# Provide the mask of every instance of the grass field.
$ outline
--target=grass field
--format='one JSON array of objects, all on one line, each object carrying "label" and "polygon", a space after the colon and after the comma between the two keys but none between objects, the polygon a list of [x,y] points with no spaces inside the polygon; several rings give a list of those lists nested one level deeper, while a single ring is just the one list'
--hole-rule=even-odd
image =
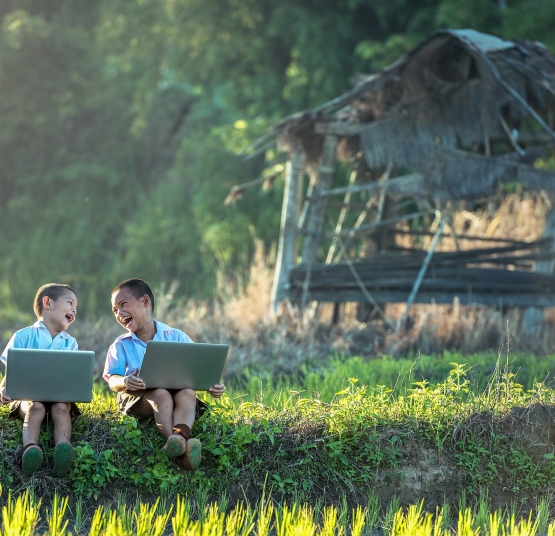
[{"label": "grass field", "polygon": [[482,497],[474,507],[459,504],[458,512],[454,513],[447,502],[433,513],[424,511],[422,502],[402,508],[393,499],[382,516],[379,511],[377,497],[369,496],[368,506],[349,509],[345,501],[338,506],[325,506],[321,503],[311,506],[295,502],[275,505],[271,496],[264,496],[253,508],[247,503],[238,503],[229,510],[225,500],[209,503],[178,496],[173,503],[158,499],[152,504],[137,502],[130,504],[120,499],[112,506],[98,506],[90,520],[84,521],[82,503],[76,503],[73,517],[68,505],[68,500],[54,496],[51,507],[46,509],[45,519],[41,519],[41,502],[26,490],[17,499],[10,497],[2,510],[2,534],[12,536],[28,536],[42,533],[51,536],[66,536],[73,534],[128,536],[161,536],[168,533],[177,536],[246,536],[251,534],[285,536],[387,535],[406,536],[446,536],[454,534],[469,536],[529,536],[540,535],[553,536],[555,532],[555,521],[549,521],[548,500],[539,501],[535,512],[518,518],[514,508],[499,508],[491,512],[486,498]]},{"label": "grass field", "polygon": [[[551,360],[526,359],[524,368],[515,360],[484,354],[472,356],[473,369],[455,354],[401,361],[390,359],[368,362],[363,359],[331,359],[329,367],[314,368],[288,378],[276,376],[272,381],[251,371],[233,381],[227,397],[211,404],[210,411],[195,423],[194,434],[204,442],[203,468],[195,473],[183,473],[159,451],[163,442],[151,423],[117,415],[114,397],[101,387],[74,426],[75,461],[68,480],[51,479],[47,462],[33,478],[24,478],[17,467],[21,451],[21,422],[7,419],[7,407],[0,408],[0,477],[3,511],[2,534],[30,534],[31,528],[16,532],[26,523],[57,535],[48,520],[54,518],[74,533],[107,534],[157,534],[164,530],[178,534],[223,534],[228,522],[227,534],[246,534],[253,523],[257,534],[265,534],[264,523],[273,534],[369,534],[379,528],[393,534],[445,534],[449,527],[461,534],[496,533],[492,526],[506,527],[504,534],[528,534],[527,529],[508,528],[510,524],[536,523],[544,534],[548,530],[550,494],[554,484],[555,390],[532,380],[535,375],[546,379]],[[41,442],[48,460],[53,450],[52,428],[44,424]],[[429,369],[432,382],[422,378]]]}]

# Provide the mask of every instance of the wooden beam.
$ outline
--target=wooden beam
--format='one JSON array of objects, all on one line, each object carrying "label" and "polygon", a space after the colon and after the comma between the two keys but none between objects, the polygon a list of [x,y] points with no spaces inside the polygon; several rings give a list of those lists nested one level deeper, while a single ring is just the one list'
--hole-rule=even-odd
[{"label": "wooden beam", "polygon": [[[472,235],[462,234],[458,234],[457,239],[471,240],[483,242],[506,243],[515,244],[526,245],[529,243],[522,241],[518,241],[511,239],[507,238],[481,237]],[[432,236],[435,234],[429,231],[417,230],[393,229],[389,232],[402,235],[427,236]],[[447,233],[443,233],[441,237],[453,237],[453,234]]]},{"label": "wooden beam", "polygon": [[[354,136],[359,135],[373,123],[364,123],[332,122],[316,122],[314,129],[316,133],[323,134],[331,134],[339,137],[346,136]],[[532,131],[528,132],[518,132],[518,142],[527,145],[552,143],[553,139],[548,133],[540,131]],[[496,136],[490,136],[491,142],[506,141],[506,138]]]},{"label": "wooden beam", "polygon": [[[419,173],[415,173],[407,175],[393,178],[388,180],[385,186],[386,190],[394,195],[407,195],[421,193],[424,187],[423,180],[423,175]],[[354,193],[365,191],[371,194],[380,191],[384,188],[383,182],[376,181],[363,184],[337,188],[321,191],[320,196],[342,195],[347,192]]]},{"label": "wooden beam", "polygon": [[430,214],[435,212],[435,210],[427,210],[384,220],[380,222],[373,223],[361,225],[357,228],[345,229],[338,233],[332,232],[327,232],[324,234],[328,237],[341,236],[353,235],[351,234],[373,229],[407,220],[418,218],[418,217]]},{"label": "wooden beam", "polygon": [[[448,292],[439,290],[434,292],[426,292],[422,291],[418,293],[413,303],[428,304],[432,303],[441,304],[452,304],[455,297],[459,298],[461,304],[470,304],[515,307],[525,307],[532,306],[540,308],[555,307],[555,295],[512,294],[506,295],[495,293],[474,292],[470,290],[466,292],[454,291]],[[342,303],[349,302],[368,302],[367,298],[361,290],[342,290],[338,291],[334,289],[326,290],[311,290],[311,299],[321,302],[338,302]],[[372,296],[378,303],[404,303],[407,295],[405,291],[385,290],[372,290]],[[288,293],[289,298],[293,300],[299,300],[299,294],[291,289]]]},{"label": "wooden beam", "polygon": [[369,124],[352,123],[344,122],[316,122],[314,129],[316,133],[325,134],[329,134],[339,136],[352,136],[359,135],[363,130],[369,126]]},{"label": "wooden beam", "polygon": [[275,312],[280,301],[286,297],[286,289],[289,278],[289,268],[294,262],[294,255],[297,227],[297,207],[298,183],[302,178],[305,166],[305,159],[303,150],[298,149],[293,152],[291,161],[287,162],[286,173],[285,188],[282,206],[280,233],[272,293],[271,306],[271,310]]}]

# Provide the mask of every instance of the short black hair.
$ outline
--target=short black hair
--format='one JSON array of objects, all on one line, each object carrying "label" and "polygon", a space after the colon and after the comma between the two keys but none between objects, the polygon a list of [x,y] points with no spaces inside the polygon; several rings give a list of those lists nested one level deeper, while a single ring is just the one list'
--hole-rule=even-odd
[{"label": "short black hair", "polygon": [[152,312],[154,312],[154,296],[151,289],[146,282],[141,279],[136,278],[132,278],[124,281],[117,285],[112,291],[111,295],[112,297],[115,293],[124,288],[128,288],[132,294],[135,298],[139,299],[146,295],[148,296],[151,302]]},{"label": "short black hair", "polygon": [[38,319],[42,315],[43,309],[43,297],[48,296],[51,300],[55,301],[63,295],[66,291],[70,291],[76,294],[74,290],[70,286],[66,284],[54,283],[49,283],[44,285],[39,288],[34,299],[34,303],[33,308],[35,313]]}]

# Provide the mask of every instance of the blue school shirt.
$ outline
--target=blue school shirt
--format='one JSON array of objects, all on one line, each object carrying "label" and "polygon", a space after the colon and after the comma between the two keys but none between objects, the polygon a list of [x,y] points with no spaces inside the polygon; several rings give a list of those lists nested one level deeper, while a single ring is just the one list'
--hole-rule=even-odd
[{"label": "blue school shirt", "polygon": [[56,350],[78,350],[77,340],[65,332],[60,332],[53,338],[43,322],[39,320],[31,326],[19,330],[14,333],[3,352],[0,359],[6,365],[8,350],[12,348],[47,349]]},{"label": "blue school shirt", "polygon": [[[146,343],[141,340],[133,333],[129,332],[118,337],[109,348],[107,354],[103,375],[104,379],[108,381],[111,375],[115,374],[123,376],[127,375],[129,371],[141,368],[146,348]],[[183,332],[155,320],[156,332],[152,340],[157,341],[192,343],[193,341]]]}]

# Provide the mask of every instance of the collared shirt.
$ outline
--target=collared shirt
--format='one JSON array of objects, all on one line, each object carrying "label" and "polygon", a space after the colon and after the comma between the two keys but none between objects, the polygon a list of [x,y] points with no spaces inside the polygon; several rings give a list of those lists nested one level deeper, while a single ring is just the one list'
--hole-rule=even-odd
[{"label": "collared shirt", "polygon": [[[124,376],[130,371],[141,368],[147,344],[137,337],[135,333],[127,333],[118,337],[109,348],[107,354],[103,375],[107,382],[112,374]],[[157,341],[192,343],[193,341],[183,332],[155,320],[156,332],[152,340]]]},{"label": "collared shirt", "polygon": [[6,365],[8,350],[12,348],[47,349],[56,350],[78,350],[77,340],[65,332],[60,332],[53,338],[50,333],[42,321],[39,320],[32,325],[17,331],[13,334],[2,354],[0,360]]}]

